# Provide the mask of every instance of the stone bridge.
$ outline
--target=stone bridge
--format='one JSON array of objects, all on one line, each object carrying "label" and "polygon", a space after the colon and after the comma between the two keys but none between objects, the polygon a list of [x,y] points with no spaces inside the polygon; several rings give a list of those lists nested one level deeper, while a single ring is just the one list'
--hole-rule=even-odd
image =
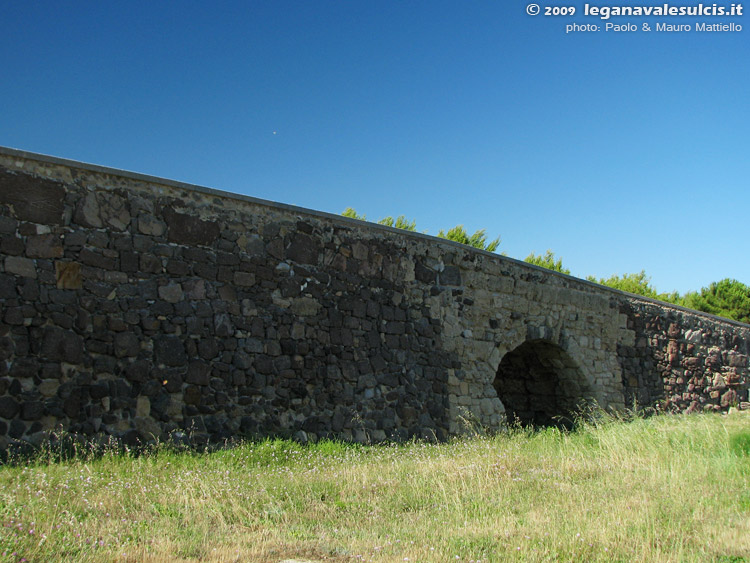
[{"label": "stone bridge", "polygon": [[537,424],[564,423],[583,402],[620,410],[636,402],[677,411],[719,410],[748,405],[750,326],[628,294],[441,239],[300,208],[151,177],[7,149],[0,149],[0,448],[16,440],[38,441],[58,426],[83,435],[109,434],[129,440],[163,438],[188,430],[198,439],[219,440],[235,436],[290,435],[302,440],[331,437],[363,441],[418,437],[442,439],[462,431],[466,419],[496,430],[508,419]]}]

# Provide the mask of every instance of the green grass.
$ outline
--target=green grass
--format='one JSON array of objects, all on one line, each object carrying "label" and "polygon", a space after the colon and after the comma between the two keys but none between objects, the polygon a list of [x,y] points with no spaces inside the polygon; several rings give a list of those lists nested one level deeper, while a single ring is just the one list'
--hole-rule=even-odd
[{"label": "green grass", "polygon": [[492,437],[466,438],[443,444],[416,443],[366,447],[327,441],[305,447],[282,439],[257,442],[211,453],[177,452],[162,447],[138,456],[115,450],[91,453],[81,448],[73,458],[46,453],[0,466],[0,561],[242,561],[275,562],[290,559],[321,561],[750,561],[750,417],[738,412],[732,415],[659,416],[627,422],[605,419],[583,425],[573,432],[517,430]]}]

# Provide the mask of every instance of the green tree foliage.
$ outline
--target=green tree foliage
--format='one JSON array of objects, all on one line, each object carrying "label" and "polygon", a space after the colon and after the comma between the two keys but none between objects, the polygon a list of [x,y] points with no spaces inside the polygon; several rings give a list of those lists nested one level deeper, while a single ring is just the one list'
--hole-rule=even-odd
[{"label": "green tree foliage", "polygon": [[473,235],[469,236],[463,225],[459,225],[445,232],[441,229],[437,236],[443,238],[471,246],[480,249],[492,252],[496,250],[500,242],[500,236],[492,241],[486,243],[486,234],[485,229],[477,230]]},{"label": "green tree foliage", "polygon": [[614,275],[607,279],[597,279],[591,275],[586,278],[590,281],[632,293],[673,303],[685,307],[750,324],[750,287],[734,279],[725,279],[711,284],[708,288],[704,288],[699,292],[690,292],[682,296],[677,292],[659,294],[650,284],[650,278],[646,275],[644,270],[636,274]]},{"label": "green tree foliage", "polygon": [[525,262],[565,274],[570,274],[570,270],[562,266],[562,258],[555,259],[554,252],[548,249],[544,255],[536,255],[533,252],[524,259]]},{"label": "green tree foliage", "polygon": [[[409,221],[404,215],[400,215],[394,220],[393,216],[388,216],[379,220],[377,223],[383,225],[410,231],[416,231],[416,221],[414,220]],[[348,207],[342,212],[342,216],[364,221],[367,220],[366,215],[360,215],[352,207]]]},{"label": "green tree foliage", "polygon": [[378,221],[379,224],[415,232],[416,230],[416,220],[408,221],[404,215],[400,215],[394,220],[392,216],[388,216]]},{"label": "green tree foliage", "polygon": [[593,276],[587,276],[587,280],[623,291],[652,298],[658,299],[659,296],[654,288],[650,284],[650,277],[646,276],[645,269],[638,273],[620,275],[613,275],[606,279],[602,278],[598,280]]},{"label": "green tree foliage", "polygon": [[664,301],[675,304],[684,306],[683,301],[683,297],[676,291],[668,293],[661,293],[658,295],[658,299]]},{"label": "green tree foliage", "polygon": [[736,280],[727,278],[710,284],[709,288],[704,288],[699,292],[689,292],[681,300],[681,304],[687,307],[750,324],[750,287]]},{"label": "green tree foliage", "polygon": [[[488,243],[485,229],[477,230],[473,235],[469,235],[463,225],[459,225],[445,232],[442,228],[436,236],[492,252],[496,250],[500,242],[500,236]],[[403,214],[394,219],[391,215],[379,220],[378,223],[384,225],[414,232],[416,231],[416,221],[407,219]],[[342,214],[343,216],[364,221],[366,220],[366,215],[359,215],[352,207],[347,207]]]},{"label": "green tree foliage", "polygon": [[360,220],[365,221],[366,221],[366,215],[359,215],[353,208],[349,207],[347,207],[341,214],[342,216]]},{"label": "green tree foliage", "polygon": [[598,280],[593,276],[587,276],[586,279],[593,282],[627,292],[680,305],[683,305],[683,299],[678,292],[664,293],[658,293],[655,288],[651,285],[649,276],[648,277],[644,270],[638,273],[620,275],[613,275],[606,279],[602,278]]}]

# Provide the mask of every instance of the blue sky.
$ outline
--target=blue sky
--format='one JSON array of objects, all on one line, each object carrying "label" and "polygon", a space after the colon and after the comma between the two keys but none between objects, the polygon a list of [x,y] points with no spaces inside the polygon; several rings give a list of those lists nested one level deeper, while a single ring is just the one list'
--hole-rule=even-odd
[{"label": "blue sky", "polygon": [[[614,24],[734,22],[746,28],[735,33],[564,32],[567,23],[606,23],[580,14],[584,1],[567,2],[579,11],[575,17],[528,16],[525,1],[327,1],[309,0],[298,2],[5,2],[2,19],[3,78],[0,82],[0,145],[144,173],[335,213],[350,205],[373,220],[402,213],[431,235],[460,223],[502,238],[499,250],[519,259],[551,248],[576,276],[606,276],[646,270],[657,290],[688,292],[728,276],[750,284],[748,217],[750,202],[750,18],[695,18],[623,17],[610,19]],[[649,5],[629,0],[624,5]]]}]

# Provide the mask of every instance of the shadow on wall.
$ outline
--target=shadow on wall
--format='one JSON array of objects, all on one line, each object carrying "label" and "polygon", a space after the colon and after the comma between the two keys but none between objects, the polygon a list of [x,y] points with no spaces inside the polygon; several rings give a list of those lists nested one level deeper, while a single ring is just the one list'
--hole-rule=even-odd
[{"label": "shadow on wall", "polygon": [[506,354],[501,361],[493,384],[498,396],[505,406],[508,422],[519,421],[522,425],[571,427],[574,414],[583,403],[593,400],[593,393],[578,365],[559,345],[545,339],[534,339],[526,342]]}]

